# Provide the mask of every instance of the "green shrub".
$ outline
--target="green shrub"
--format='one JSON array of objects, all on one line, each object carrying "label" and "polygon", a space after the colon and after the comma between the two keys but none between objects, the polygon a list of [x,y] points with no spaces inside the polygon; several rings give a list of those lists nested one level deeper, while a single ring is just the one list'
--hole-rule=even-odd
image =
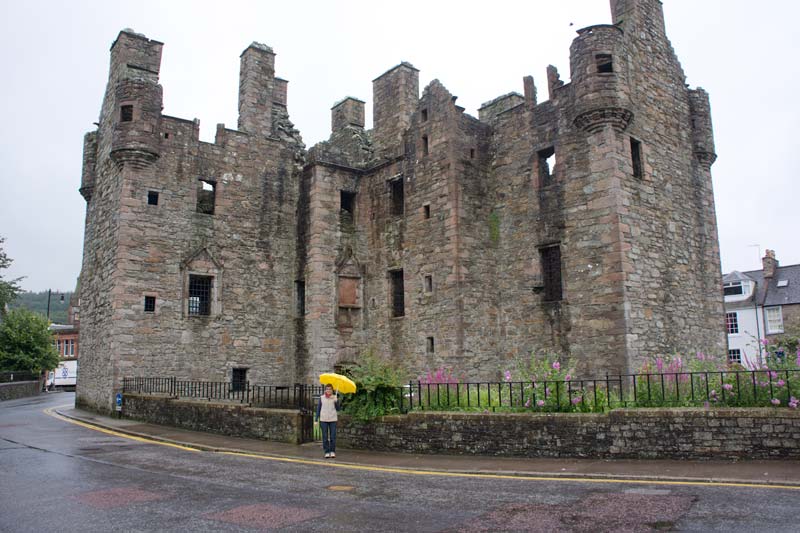
[{"label": "green shrub", "polygon": [[400,412],[400,406],[403,384],[407,379],[408,375],[401,365],[377,355],[373,349],[369,349],[361,355],[357,364],[348,369],[348,373],[355,382],[357,387],[357,393],[344,397],[343,405],[345,412],[356,419],[365,420],[381,416]]}]

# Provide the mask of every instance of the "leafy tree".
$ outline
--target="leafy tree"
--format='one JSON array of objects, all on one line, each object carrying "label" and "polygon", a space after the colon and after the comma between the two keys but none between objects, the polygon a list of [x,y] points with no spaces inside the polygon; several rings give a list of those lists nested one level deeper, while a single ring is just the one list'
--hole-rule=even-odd
[{"label": "leafy tree", "polygon": [[53,337],[46,318],[25,309],[15,309],[6,313],[0,326],[0,371],[27,371],[35,373],[54,368],[58,365],[59,359],[56,349],[53,345]]},{"label": "leafy tree", "polygon": [[[4,280],[2,274],[0,274],[0,316],[4,316],[7,304],[13,301],[19,291],[20,291],[19,282],[23,278],[19,278],[11,280]],[[0,271],[8,268],[13,260],[8,257],[2,247],[2,245],[5,239],[0,236]]]}]

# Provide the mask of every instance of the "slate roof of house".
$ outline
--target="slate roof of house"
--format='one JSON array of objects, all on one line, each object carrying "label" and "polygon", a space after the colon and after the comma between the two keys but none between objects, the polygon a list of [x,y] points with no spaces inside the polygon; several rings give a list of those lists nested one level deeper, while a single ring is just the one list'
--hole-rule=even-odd
[{"label": "slate roof of house", "polygon": [[[750,271],[739,273],[756,282],[756,286],[755,301],[760,305],[762,301],[764,306],[774,306],[781,305],[800,304],[800,265],[779,266],[776,270],[775,275],[765,284],[762,270]],[[778,282],[785,279],[788,283],[782,287],[778,287]],[[735,281],[726,279],[733,272],[722,278],[726,281]]]},{"label": "slate roof of house", "polygon": [[738,281],[755,281],[754,279],[738,271],[733,271],[723,276],[723,283]]}]

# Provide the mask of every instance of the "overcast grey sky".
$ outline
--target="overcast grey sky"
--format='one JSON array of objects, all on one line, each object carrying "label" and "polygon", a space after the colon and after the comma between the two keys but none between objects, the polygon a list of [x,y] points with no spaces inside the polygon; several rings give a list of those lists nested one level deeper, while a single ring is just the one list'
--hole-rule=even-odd
[{"label": "overcast grey sky", "polygon": [[[26,290],[72,290],[81,266],[85,202],[78,193],[83,136],[97,120],[107,77],[109,47],[120,30],[127,27],[165,43],[161,72],[165,114],[201,121],[201,139],[211,141],[217,122],[236,128],[239,54],[252,40],[268,44],[275,49],[277,75],[289,80],[289,112],[308,146],[326,138],[330,129],[330,105],[348,94],[367,100],[367,125],[371,123],[371,80],[403,59],[421,69],[421,88],[437,77],[474,116],[480,104],[509,91],[522,91],[522,76],[533,74],[542,100],[546,99],[546,65],[555,64],[566,82],[569,78],[568,49],[578,27],[611,22],[608,0],[447,1],[407,0],[400,2],[306,0],[301,2],[187,1],[86,1],[0,0],[0,63],[4,77],[0,89],[3,127],[0,133],[0,236],[6,237],[5,250],[14,261],[8,276],[27,276],[22,285]],[[692,87],[702,86],[710,93],[718,159],[712,169],[724,271],[759,269],[759,249],[774,248],[782,265],[800,263],[800,218],[797,200],[800,153],[796,131],[800,118],[796,95],[800,86],[800,51],[795,26],[800,17],[800,2],[789,0],[664,0],[667,31]]]}]

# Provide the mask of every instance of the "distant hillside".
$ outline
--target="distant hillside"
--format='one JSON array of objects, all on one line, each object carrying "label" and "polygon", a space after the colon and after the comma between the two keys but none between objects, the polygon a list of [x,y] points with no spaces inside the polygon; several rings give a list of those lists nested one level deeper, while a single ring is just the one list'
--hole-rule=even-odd
[{"label": "distant hillside", "polygon": [[[20,293],[14,301],[8,306],[12,309],[19,308],[25,308],[46,316],[48,295],[47,291],[41,292],[26,292]],[[52,293],[50,301],[50,320],[54,323],[66,324],[68,319],[67,309],[72,292],[66,292],[64,293]]]}]

